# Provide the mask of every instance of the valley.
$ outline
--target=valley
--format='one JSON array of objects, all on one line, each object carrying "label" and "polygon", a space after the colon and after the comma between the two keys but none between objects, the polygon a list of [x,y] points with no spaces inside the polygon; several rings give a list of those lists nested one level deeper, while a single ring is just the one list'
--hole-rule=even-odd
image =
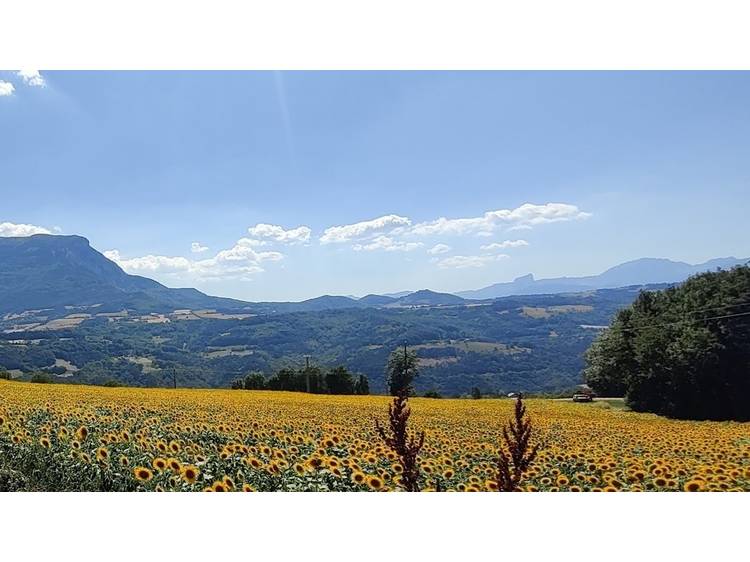
[{"label": "valley", "polygon": [[[580,384],[584,352],[617,310],[633,301],[641,286],[564,295],[540,295],[501,298],[479,305],[461,305],[394,307],[357,307],[299,312],[236,315],[184,310],[144,315],[127,311],[114,315],[92,314],[69,324],[35,324],[33,315],[5,318],[0,326],[0,366],[18,377],[45,370],[61,382],[102,384],[112,380],[132,386],[171,386],[175,376],[180,386],[205,387],[227,387],[231,381],[253,370],[269,374],[283,367],[300,367],[308,356],[313,364],[328,368],[340,364],[369,377],[373,393],[385,391],[384,367],[390,352],[405,343],[418,354],[421,374],[415,382],[418,392],[434,391],[450,396],[465,394],[475,386],[485,393],[501,394],[512,391],[554,392]],[[59,369],[58,360],[77,366],[75,371]]]}]

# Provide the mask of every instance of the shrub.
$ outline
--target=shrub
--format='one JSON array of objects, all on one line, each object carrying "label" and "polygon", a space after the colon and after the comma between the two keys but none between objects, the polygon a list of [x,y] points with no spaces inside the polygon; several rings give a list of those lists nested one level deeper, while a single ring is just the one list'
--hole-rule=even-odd
[{"label": "shrub", "polygon": [[46,384],[54,382],[52,378],[48,373],[34,373],[31,377],[30,382],[35,383],[44,383]]},{"label": "shrub", "polygon": [[393,398],[393,402],[389,407],[389,433],[376,419],[375,424],[376,430],[384,442],[398,457],[403,469],[401,477],[401,486],[408,492],[419,492],[420,471],[417,458],[424,443],[425,433],[421,432],[418,436],[409,435],[408,428],[408,422],[411,412],[406,393],[402,393]]},{"label": "shrub", "polygon": [[507,492],[519,491],[521,482],[524,474],[536,457],[538,450],[538,445],[531,447],[530,440],[532,433],[532,426],[530,420],[525,416],[526,410],[520,395],[516,400],[514,411],[514,419],[503,430],[503,438],[504,444],[498,452],[497,477],[498,491]]}]

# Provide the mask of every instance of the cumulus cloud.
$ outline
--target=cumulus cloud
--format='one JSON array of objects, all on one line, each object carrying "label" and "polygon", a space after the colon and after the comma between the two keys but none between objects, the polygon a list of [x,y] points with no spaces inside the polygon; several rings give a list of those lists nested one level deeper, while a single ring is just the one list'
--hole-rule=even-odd
[{"label": "cumulus cloud", "polygon": [[537,225],[556,222],[585,219],[592,215],[580,210],[577,206],[563,203],[549,203],[542,205],[526,203],[514,209],[504,209],[489,211],[478,217],[450,219],[442,217],[432,221],[419,223],[408,229],[406,233],[418,236],[445,235],[459,235],[474,234],[482,236],[487,236],[501,227],[514,228],[529,228]]},{"label": "cumulus cloud", "polygon": [[529,244],[527,241],[518,239],[520,240],[507,240],[502,242],[496,243],[492,243],[487,245],[483,245],[479,248],[486,251],[492,251],[500,249],[512,248],[519,247],[528,246]]},{"label": "cumulus cloud", "polygon": [[19,224],[8,222],[2,222],[0,225],[0,237],[25,237],[37,234],[51,234],[50,230],[43,227],[29,224]]},{"label": "cumulus cloud", "polygon": [[280,226],[262,223],[260,223],[247,229],[249,234],[257,238],[266,239],[271,239],[278,242],[289,244],[309,242],[311,230],[308,226],[300,226],[296,228],[287,230]]},{"label": "cumulus cloud", "polygon": [[128,259],[123,258],[118,250],[110,250],[103,253],[105,257],[115,262],[128,272],[140,274],[143,273],[165,273],[184,272],[189,270],[192,262],[186,258],[182,257],[173,257],[154,255],[149,255]]},{"label": "cumulus cloud", "polygon": [[253,249],[255,240],[244,238],[238,241],[232,248],[220,251],[214,257],[200,260],[178,257],[152,255],[130,258],[123,258],[118,250],[111,250],[104,252],[105,256],[116,263],[129,273],[150,275],[154,274],[177,275],[191,277],[200,280],[239,279],[248,279],[253,274],[265,271],[261,264],[268,261],[272,262],[282,260],[284,256],[278,252],[259,252]]},{"label": "cumulus cloud", "polygon": [[435,255],[441,254],[449,252],[452,248],[448,245],[442,243],[438,243],[428,250],[427,251],[428,254]]},{"label": "cumulus cloud", "polygon": [[192,242],[191,245],[191,252],[194,253],[201,253],[206,252],[209,248],[205,246],[201,245],[201,243],[199,242]]},{"label": "cumulus cloud", "polygon": [[30,86],[41,87],[45,87],[46,83],[44,79],[41,75],[38,70],[21,70],[17,72],[18,76],[23,79],[24,83]]},{"label": "cumulus cloud", "polygon": [[13,95],[15,89],[14,85],[10,82],[0,80],[0,97]]},{"label": "cumulus cloud", "polygon": [[468,256],[458,255],[440,259],[441,258],[433,258],[432,261],[437,264],[439,268],[447,269],[451,268],[456,269],[484,267],[488,263],[507,258],[508,256],[504,254],[498,254],[494,255],[478,255]]},{"label": "cumulus cloud", "polygon": [[380,235],[373,239],[372,242],[365,244],[356,244],[351,247],[356,251],[372,251],[376,250],[395,251],[413,251],[424,245],[422,242],[407,242],[397,241],[389,237]]},{"label": "cumulus cloud", "polygon": [[393,230],[398,227],[410,226],[411,222],[410,218],[392,214],[383,216],[370,220],[346,225],[329,227],[324,232],[319,241],[324,244],[333,243],[339,243],[367,239]]}]

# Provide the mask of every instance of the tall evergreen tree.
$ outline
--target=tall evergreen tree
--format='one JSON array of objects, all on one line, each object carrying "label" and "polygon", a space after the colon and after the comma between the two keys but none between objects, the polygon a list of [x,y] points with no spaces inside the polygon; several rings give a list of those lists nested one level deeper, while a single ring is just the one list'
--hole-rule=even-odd
[{"label": "tall evergreen tree", "polygon": [[404,393],[408,395],[414,393],[413,382],[418,375],[418,360],[416,352],[412,350],[408,350],[404,347],[393,351],[389,358],[387,366],[387,380],[389,391],[392,396],[396,396]]}]

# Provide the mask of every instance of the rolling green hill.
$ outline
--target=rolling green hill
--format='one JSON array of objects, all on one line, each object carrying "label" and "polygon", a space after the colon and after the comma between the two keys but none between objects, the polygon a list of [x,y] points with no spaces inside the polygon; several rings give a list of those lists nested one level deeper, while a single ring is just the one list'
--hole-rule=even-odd
[{"label": "rolling green hill", "polygon": [[150,323],[131,317],[88,319],[75,327],[52,330],[0,333],[0,366],[18,373],[47,368],[60,375],[58,380],[100,383],[113,378],[132,385],[171,386],[173,372],[182,386],[227,386],[236,377],[256,369],[268,374],[282,367],[304,365],[304,355],[310,355],[314,364],[328,366],[342,364],[369,377],[374,392],[385,390],[384,367],[389,353],[406,342],[417,350],[422,372],[415,385],[419,391],[436,390],[448,395],[465,393],[477,385],[483,392],[552,391],[570,387],[582,381],[583,354],[601,327],[608,324],[615,311],[633,301],[640,288],[625,288],[566,295],[538,295],[506,298],[483,304],[426,307],[380,308],[371,307],[270,314],[238,319],[199,318]]}]

